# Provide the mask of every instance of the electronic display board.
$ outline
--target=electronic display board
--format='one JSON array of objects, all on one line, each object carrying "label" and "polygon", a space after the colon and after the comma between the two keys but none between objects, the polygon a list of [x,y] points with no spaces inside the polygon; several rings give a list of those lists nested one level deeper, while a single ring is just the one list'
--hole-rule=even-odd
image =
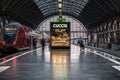
[{"label": "electronic display board", "polygon": [[51,42],[50,40],[51,44],[51,48],[70,48],[70,22],[51,22]]}]

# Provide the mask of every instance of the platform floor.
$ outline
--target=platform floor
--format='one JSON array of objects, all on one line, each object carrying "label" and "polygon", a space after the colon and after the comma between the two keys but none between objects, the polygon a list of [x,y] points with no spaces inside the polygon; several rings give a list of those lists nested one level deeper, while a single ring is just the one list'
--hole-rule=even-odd
[{"label": "platform floor", "polygon": [[58,51],[57,49],[53,50],[50,51],[48,46],[45,47],[45,51],[43,53],[40,47],[36,50],[34,50],[26,52],[11,56],[12,57],[2,59],[0,64],[0,80],[120,80],[120,71],[112,67],[115,66],[119,66],[119,65],[108,60],[91,52],[90,53],[88,49],[81,51],[80,50],[79,46],[71,45],[71,50],[59,49]]}]

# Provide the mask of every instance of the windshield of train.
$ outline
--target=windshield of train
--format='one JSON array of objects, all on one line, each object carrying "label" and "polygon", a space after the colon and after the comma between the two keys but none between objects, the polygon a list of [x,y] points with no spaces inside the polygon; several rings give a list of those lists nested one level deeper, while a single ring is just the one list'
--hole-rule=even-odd
[{"label": "windshield of train", "polygon": [[16,39],[17,33],[17,27],[14,25],[9,25],[5,27],[4,26],[3,33],[3,40],[7,42],[7,43],[11,43],[12,42]]}]

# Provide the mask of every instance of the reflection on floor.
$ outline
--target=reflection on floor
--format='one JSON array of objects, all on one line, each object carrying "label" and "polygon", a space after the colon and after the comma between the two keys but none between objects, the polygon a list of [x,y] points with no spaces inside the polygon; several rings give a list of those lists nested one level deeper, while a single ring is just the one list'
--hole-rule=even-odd
[{"label": "reflection on floor", "polygon": [[70,54],[70,50],[66,50],[60,49],[59,50],[55,49],[57,50],[51,50],[51,61],[52,69],[53,73],[52,71],[54,80],[56,80],[60,77],[61,77],[65,80],[67,80],[68,76],[68,72],[69,68],[68,70],[69,66]]},{"label": "reflection on floor", "polygon": [[[59,50],[55,49],[50,51],[49,46],[46,46],[43,52],[41,48],[36,50],[37,51],[30,52],[18,58],[17,57],[16,55],[12,56],[15,58],[13,60],[7,63],[6,63],[2,65],[10,66],[9,68],[1,73],[0,74],[0,80],[119,80],[120,78],[120,72],[114,69],[112,66],[116,64],[109,61],[101,57],[87,51],[87,49],[83,50],[84,51],[80,50],[79,46],[71,45],[71,49],[70,50],[60,49]],[[24,54],[23,52],[22,54]],[[5,58],[4,60],[6,60]]]}]

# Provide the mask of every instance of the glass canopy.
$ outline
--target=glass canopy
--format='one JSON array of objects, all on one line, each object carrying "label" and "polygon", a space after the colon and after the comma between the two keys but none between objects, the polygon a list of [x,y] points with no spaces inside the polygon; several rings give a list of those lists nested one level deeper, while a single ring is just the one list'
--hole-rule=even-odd
[{"label": "glass canopy", "polygon": [[[63,13],[68,13],[74,16],[79,16],[80,13],[85,6],[88,1],[89,0],[63,0],[62,5],[63,3],[62,8]],[[41,12],[42,12],[44,16],[48,16],[55,13],[59,13],[58,8],[58,0],[34,0],[34,1],[39,8]]]},{"label": "glass canopy", "polygon": [[[64,16],[62,17],[66,19],[66,22],[70,22],[71,28],[71,39],[78,38],[87,38],[87,31],[83,24],[79,21],[76,19],[69,16]],[[49,36],[50,32],[50,22],[55,22],[58,20],[56,19],[60,17],[58,16],[53,16],[49,18],[44,21],[40,24],[36,30],[38,31],[47,33]]]}]

